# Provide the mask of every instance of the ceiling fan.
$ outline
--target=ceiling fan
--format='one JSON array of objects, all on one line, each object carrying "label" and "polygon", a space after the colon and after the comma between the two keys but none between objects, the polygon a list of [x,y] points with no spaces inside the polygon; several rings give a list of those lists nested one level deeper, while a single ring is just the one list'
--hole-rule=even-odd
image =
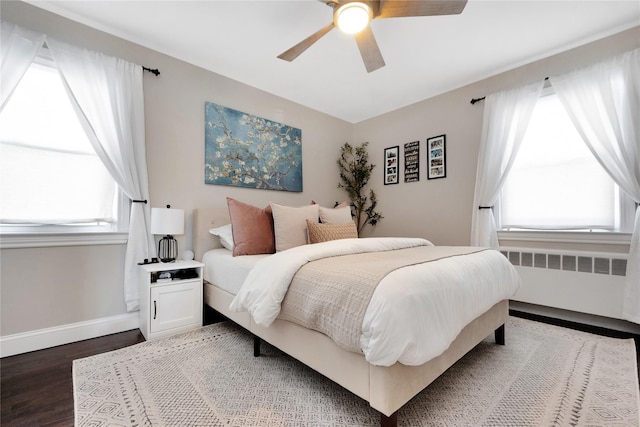
[{"label": "ceiling fan", "polygon": [[379,0],[375,1],[353,0],[319,0],[333,8],[333,21],[318,31],[278,56],[278,58],[291,62],[336,26],[345,32],[353,34],[365,65],[367,72],[371,72],[383,67],[385,63],[369,24],[371,20],[387,18],[460,14],[466,6],[467,0]]}]

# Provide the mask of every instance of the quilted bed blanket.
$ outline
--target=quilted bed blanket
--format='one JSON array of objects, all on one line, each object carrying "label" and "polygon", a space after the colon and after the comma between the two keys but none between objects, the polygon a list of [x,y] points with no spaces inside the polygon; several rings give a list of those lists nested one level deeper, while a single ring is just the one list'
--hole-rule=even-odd
[{"label": "quilted bed blanket", "polygon": [[363,239],[346,239],[294,248],[263,259],[252,269],[230,307],[236,311],[248,310],[256,323],[268,326],[278,317],[324,333],[342,347],[352,351],[362,352],[370,363],[385,366],[398,362],[410,365],[421,364],[444,352],[466,324],[501,300],[512,296],[518,289],[520,282],[515,270],[501,253],[483,248],[461,247],[438,247],[423,239],[407,238],[367,238]]}]

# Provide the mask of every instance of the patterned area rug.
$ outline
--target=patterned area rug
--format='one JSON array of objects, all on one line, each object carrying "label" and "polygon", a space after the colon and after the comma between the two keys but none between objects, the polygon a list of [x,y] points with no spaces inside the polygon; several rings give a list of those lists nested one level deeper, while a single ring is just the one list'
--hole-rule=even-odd
[{"label": "patterned area rug", "polygon": [[[261,357],[253,358],[252,336],[229,321],[162,340],[147,342],[115,351],[74,361],[73,371],[76,426],[379,426],[379,414],[364,401],[264,342]],[[507,346],[498,346],[490,336],[400,410],[398,414],[398,425],[406,426],[638,426],[640,405],[634,341],[607,338],[517,318],[510,318],[507,325]]]}]

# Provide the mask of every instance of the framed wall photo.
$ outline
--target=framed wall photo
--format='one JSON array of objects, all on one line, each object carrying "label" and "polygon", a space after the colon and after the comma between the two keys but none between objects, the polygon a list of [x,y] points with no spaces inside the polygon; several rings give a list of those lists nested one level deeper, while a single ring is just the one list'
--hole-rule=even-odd
[{"label": "framed wall photo", "polygon": [[384,185],[393,184],[398,184],[399,164],[399,146],[395,146],[384,149]]},{"label": "framed wall photo", "polygon": [[446,135],[441,135],[427,139],[427,178],[430,179],[446,178]]},{"label": "framed wall photo", "polygon": [[404,182],[415,182],[419,181],[419,141],[413,141],[415,142],[405,143],[404,146],[404,157],[405,161],[404,166]]},{"label": "framed wall photo", "polygon": [[222,185],[270,190],[303,192],[302,174],[302,133],[300,129],[236,110],[210,102],[205,102],[205,184]]}]

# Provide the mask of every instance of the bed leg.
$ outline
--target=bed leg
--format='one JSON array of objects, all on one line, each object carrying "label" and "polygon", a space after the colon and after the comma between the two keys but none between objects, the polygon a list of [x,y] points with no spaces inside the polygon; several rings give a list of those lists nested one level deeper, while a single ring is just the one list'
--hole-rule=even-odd
[{"label": "bed leg", "polygon": [[502,324],[500,327],[495,330],[495,338],[496,344],[501,345],[505,345],[505,324]]},{"label": "bed leg", "polygon": [[380,413],[380,426],[383,427],[397,427],[397,411],[396,411],[387,417],[384,413]]},{"label": "bed leg", "polygon": [[261,340],[258,336],[254,336],[254,357],[259,357],[260,355],[260,350]]}]

